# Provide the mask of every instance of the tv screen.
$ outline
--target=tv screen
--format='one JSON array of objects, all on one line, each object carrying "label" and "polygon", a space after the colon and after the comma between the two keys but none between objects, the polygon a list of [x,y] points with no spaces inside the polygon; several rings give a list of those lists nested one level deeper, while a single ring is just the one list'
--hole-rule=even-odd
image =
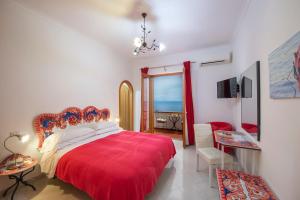
[{"label": "tv screen", "polygon": [[242,78],[241,91],[241,97],[244,98],[252,98],[252,80],[249,78],[245,76]]},{"label": "tv screen", "polygon": [[234,77],[234,78],[224,80],[217,83],[217,97],[220,98],[236,98],[237,96],[237,78]]}]

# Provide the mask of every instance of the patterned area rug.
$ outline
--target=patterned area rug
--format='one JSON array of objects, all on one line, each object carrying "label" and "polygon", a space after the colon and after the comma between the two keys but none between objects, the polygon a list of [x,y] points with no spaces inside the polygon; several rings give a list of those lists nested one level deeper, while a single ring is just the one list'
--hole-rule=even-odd
[{"label": "patterned area rug", "polygon": [[237,171],[227,170],[222,170],[218,169],[216,170],[218,182],[220,195],[220,200],[273,200],[277,199],[271,190],[265,182],[260,176],[255,176],[241,172]]}]

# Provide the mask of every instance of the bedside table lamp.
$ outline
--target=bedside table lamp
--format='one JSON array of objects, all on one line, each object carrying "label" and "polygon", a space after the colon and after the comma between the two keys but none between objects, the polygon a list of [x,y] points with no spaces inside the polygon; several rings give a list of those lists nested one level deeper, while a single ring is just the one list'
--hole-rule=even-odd
[{"label": "bedside table lamp", "polygon": [[20,133],[16,132],[11,132],[9,136],[4,140],[4,146],[6,150],[12,153],[13,156],[14,154],[15,162],[14,166],[11,167],[17,167],[16,153],[9,149],[6,144],[9,139],[15,137],[16,137],[23,143],[27,142],[29,139],[29,135],[25,134],[27,135],[21,135]]}]

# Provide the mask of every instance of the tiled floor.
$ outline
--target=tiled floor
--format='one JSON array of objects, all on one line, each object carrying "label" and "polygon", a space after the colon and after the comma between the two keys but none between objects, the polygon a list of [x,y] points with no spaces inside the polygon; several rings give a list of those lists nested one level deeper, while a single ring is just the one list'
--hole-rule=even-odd
[{"label": "tiled floor", "polygon": [[[216,183],[214,188],[210,188],[208,185],[208,173],[206,164],[201,162],[201,171],[196,173],[195,166],[196,166],[195,159],[195,152],[194,147],[189,147],[183,150],[181,141],[174,140],[175,146],[176,144],[177,153],[174,160],[173,165],[168,166],[164,171],[152,193],[148,194],[145,200],[212,200],[219,199]],[[37,191],[33,192],[30,188],[21,186],[16,195],[15,200],[57,200],[86,200],[90,199],[85,193],[80,191],[68,184],[66,184],[59,180],[55,179],[48,180],[46,177],[40,177],[30,182],[37,186]],[[11,193],[4,199],[8,200]]]}]

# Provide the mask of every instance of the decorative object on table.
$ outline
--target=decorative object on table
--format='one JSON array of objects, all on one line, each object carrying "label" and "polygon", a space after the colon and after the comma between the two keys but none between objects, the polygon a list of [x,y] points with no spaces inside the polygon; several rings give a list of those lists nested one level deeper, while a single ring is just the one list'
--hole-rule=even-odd
[{"label": "decorative object on table", "polygon": [[224,131],[220,130],[222,131],[215,131],[215,136],[216,142],[224,146],[228,146],[231,147],[248,149],[255,150],[261,150],[259,146],[247,137],[247,135],[241,132],[233,131]]},{"label": "decorative object on table", "polygon": [[222,170],[218,169],[216,170],[219,189],[220,197],[221,200],[243,199],[247,199],[272,200],[276,200],[277,198],[265,182],[260,176],[255,176],[241,172],[237,171],[229,170]]},{"label": "decorative object on table", "polygon": [[300,31],[297,33],[287,41],[275,50],[269,55],[270,75],[270,94],[271,98],[277,99],[284,98],[291,98],[300,97]]},{"label": "decorative object on table", "polygon": [[24,143],[28,141],[29,137],[29,135],[22,135],[17,132],[11,132],[9,136],[4,140],[4,145],[5,149],[11,153],[13,154],[11,155],[5,159],[5,160],[1,162],[3,165],[4,161],[6,166],[8,169],[16,169],[20,166],[23,165],[24,158],[25,156],[20,155],[22,154],[17,154],[7,147],[7,144],[6,144],[8,140],[14,137],[18,138],[22,143]]},{"label": "decorative object on table", "polygon": [[3,161],[0,165],[0,176],[8,176],[10,180],[11,179],[15,179],[15,183],[6,189],[3,194],[3,196],[4,198],[9,190],[14,188],[13,192],[11,196],[11,200],[15,199],[14,198],[14,196],[18,188],[20,183],[21,183],[25,186],[27,186],[31,187],[35,192],[36,188],[32,185],[30,184],[26,181],[24,179],[25,176],[34,171],[35,167],[37,164],[38,163],[36,159],[32,159],[32,158],[28,156],[24,156],[20,154],[13,154],[13,156],[18,155],[18,157],[22,157],[22,165],[20,165],[15,169],[10,169],[6,167],[5,163],[8,162],[9,162],[11,156],[10,156]]},{"label": "decorative object on table", "polygon": [[32,160],[30,156],[25,156],[21,154],[17,153],[13,154],[12,154],[4,159],[0,164],[0,173],[3,173],[3,171],[10,170],[17,170],[24,167],[25,163],[33,161]]},{"label": "decorative object on table", "polygon": [[[134,39],[134,44],[135,48],[133,52],[134,55],[138,55],[141,53],[145,53],[149,51],[154,51],[158,49],[161,51],[162,51],[165,49],[165,45],[161,43],[158,43],[156,39],[154,39],[151,43],[151,44],[147,43],[147,39],[151,31],[147,31],[145,22],[146,22],[147,13],[142,13],[143,21],[143,25],[141,25],[143,35]],[[149,46],[147,45],[149,44]]]}]

